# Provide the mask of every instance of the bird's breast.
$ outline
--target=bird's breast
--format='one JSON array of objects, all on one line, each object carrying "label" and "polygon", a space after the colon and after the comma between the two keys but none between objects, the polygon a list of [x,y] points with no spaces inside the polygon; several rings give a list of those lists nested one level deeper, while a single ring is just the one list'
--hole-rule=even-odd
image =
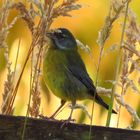
[{"label": "bird's breast", "polygon": [[75,77],[67,70],[67,67],[68,63],[67,58],[68,58],[65,53],[60,51],[54,50],[48,50],[48,51],[46,54],[46,55],[43,66],[43,74],[44,80],[49,89],[54,93],[52,94],[54,94],[60,98],[64,100],[71,100],[87,98],[85,96],[86,89],[87,90],[85,86]]}]

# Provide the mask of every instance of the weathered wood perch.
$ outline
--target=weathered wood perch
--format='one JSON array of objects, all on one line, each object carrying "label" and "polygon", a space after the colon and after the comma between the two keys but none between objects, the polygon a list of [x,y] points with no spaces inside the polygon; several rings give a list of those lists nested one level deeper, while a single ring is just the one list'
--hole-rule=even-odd
[{"label": "weathered wood perch", "polygon": [[[61,127],[61,126],[63,122],[58,121],[54,121],[38,119],[28,118],[26,131],[25,136],[25,140],[88,140],[89,130],[89,125],[79,124],[71,124],[73,123],[68,124],[62,128]],[[140,131],[128,130],[112,128],[103,127],[99,126],[92,126],[92,140],[140,140]],[[21,135],[25,119],[25,117],[13,116],[8,116],[0,115],[0,140],[21,140]]]}]

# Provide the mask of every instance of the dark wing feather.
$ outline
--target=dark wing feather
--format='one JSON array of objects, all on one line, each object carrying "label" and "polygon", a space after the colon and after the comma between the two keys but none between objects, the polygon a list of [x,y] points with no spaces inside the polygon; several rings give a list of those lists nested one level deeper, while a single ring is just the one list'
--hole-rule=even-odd
[{"label": "dark wing feather", "polygon": [[80,56],[76,51],[76,53],[74,52],[71,54],[69,54],[68,63],[68,69],[71,73],[71,74],[77,78],[79,80],[86,86],[88,91],[89,91],[88,94],[90,94],[93,98],[94,96],[95,91],[96,93],[96,89],[94,85],[93,86],[93,82],[92,80],[89,76],[86,69],[84,64]]},{"label": "dark wing feather", "polygon": [[[94,87],[92,79],[89,76],[86,69],[84,64],[80,56],[77,52],[72,52],[74,53],[70,53],[68,56],[68,71],[79,80],[86,86],[88,91],[87,94],[91,95],[93,98],[95,95],[95,99],[97,103],[101,105],[107,109],[109,109],[109,106],[103,101],[101,97],[97,94],[95,86]],[[111,110],[113,111],[111,112],[116,114],[116,111],[115,110]],[[95,94],[96,92],[96,96]]]}]

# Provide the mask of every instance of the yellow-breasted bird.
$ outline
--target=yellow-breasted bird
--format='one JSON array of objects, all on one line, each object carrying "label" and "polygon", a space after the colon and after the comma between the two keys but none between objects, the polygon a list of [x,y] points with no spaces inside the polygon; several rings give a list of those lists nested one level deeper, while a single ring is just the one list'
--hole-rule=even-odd
[{"label": "yellow-breasted bird", "polygon": [[[51,117],[54,117],[67,101],[71,101],[73,106],[75,105],[77,100],[89,99],[93,100],[95,95],[95,101],[102,106],[107,109],[110,107],[102,100],[102,99],[98,94],[92,80],[91,79],[87,72],[85,65],[78,52],[77,44],[75,39],[71,32],[68,30],[64,28],[59,28],[47,33],[47,35],[50,40],[49,47],[46,52],[43,64],[43,76],[45,83],[52,92],[55,95],[60,98],[61,98],[61,104],[59,107]],[[71,113],[69,119],[71,119],[71,118],[73,110],[72,108]],[[113,109],[111,113],[116,113]]]}]

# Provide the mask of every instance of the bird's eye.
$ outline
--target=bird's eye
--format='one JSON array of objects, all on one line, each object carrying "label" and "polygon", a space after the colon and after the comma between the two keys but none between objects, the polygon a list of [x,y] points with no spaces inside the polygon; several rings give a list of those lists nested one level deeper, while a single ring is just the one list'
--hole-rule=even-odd
[{"label": "bird's eye", "polygon": [[59,37],[63,38],[65,37],[65,33],[64,35],[61,30],[56,30],[55,32],[54,30],[54,35],[59,38],[61,38]]},{"label": "bird's eye", "polygon": [[66,35],[62,33],[59,33],[60,36],[64,38],[66,37]]},{"label": "bird's eye", "polygon": [[67,37],[65,34],[61,33],[60,33],[56,36],[60,39],[62,39],[63,37],[63,39]]}]

